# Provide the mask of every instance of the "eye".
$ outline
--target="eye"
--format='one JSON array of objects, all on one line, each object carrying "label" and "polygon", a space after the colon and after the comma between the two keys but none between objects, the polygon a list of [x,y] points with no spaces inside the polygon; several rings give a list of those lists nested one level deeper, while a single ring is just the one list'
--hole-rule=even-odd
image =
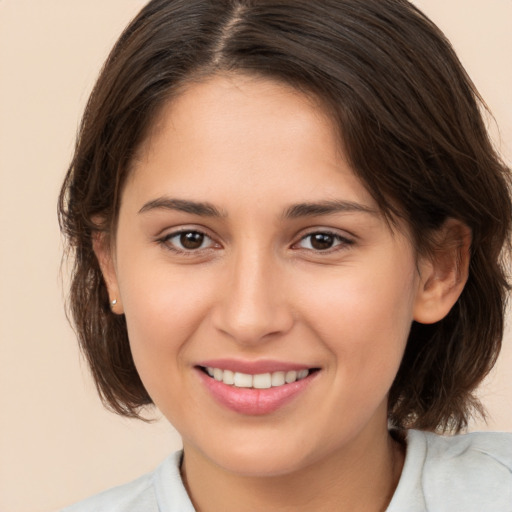
[{"label": "eye", "polygon": [[302,238],[297,245],[299,248],[316,251],[327,251],[342,245],[352,245],[352,241],[337,234],[328,232],[315,232],[307,235]]},{"label": "eye", "polygon": [[212,239],[203,232],[192,230],[185,230],[169,234],[162,238],[160,242],[172,250],[179,252],[190,252],[213,247],[214,243]]}]

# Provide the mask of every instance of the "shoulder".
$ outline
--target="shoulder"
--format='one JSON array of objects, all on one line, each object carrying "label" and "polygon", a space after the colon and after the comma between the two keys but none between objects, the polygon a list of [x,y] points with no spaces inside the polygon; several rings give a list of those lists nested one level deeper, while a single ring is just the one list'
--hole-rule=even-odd
[{"label": "shoulder", "polygon": [[[512,471],[512,433],[490,432],[474,432],[474,433],[452,436],[440,436],[429,433],[421,433],[425,438],[427,446],[428,461],[434,464],[439,461],[445,464],[454,465],[463,464],[466,468],[469,461],[476,461],[490,469],[510,475]],[[470,465],[468,469],[478,469]]]},{"label": "shoulder", "polygon": [[512,511],[512,434],[482,432],[453,436],[441,436],[426,432],[410,431],[407,435],[407,452],[403,475],[404,480],[413,482],[417,495],[421,495],[425,510],[446,511],[451,510],[507,512]]},{"label": "shoulder", "polygon": [[132,482],[107,490],[64,509],[60,512],[120,512],[137,511],[158,512],[158,507],[152,483],[152,475],[148,474],[143,476]]},{"label": "shoulder", "polygon": [[184,490],[179,475],[179,461],[181,457],[181,452],[176,452],[162,463],[155,471],[142,476],[132,482],[112,488],[66,508],[59,512],[157,512],[161,511],[162,501],[161,490],[162,480],[166,480],[167,487],[165,494],[170,495],[175,503],[182,503]]}]

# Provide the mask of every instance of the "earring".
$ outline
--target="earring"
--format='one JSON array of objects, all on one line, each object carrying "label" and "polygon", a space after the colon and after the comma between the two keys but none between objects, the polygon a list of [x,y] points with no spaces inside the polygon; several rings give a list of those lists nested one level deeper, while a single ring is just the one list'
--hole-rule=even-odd
[{"label": "earring", "polygon": [[117,299],[113,299],[110,303],[110,308],[113,309],[115,308],[113,307],[115,307],[117,303]]}]

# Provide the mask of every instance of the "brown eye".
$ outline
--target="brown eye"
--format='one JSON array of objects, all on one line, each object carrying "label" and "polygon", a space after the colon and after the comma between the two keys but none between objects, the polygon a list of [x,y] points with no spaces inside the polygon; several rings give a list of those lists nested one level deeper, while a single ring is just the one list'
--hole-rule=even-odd
[{"label": "brown eye", "polygon": [[303,237],[297,245],[301,248],[317,252],[326,251],[337,248],[341,249],[349,246],[353,244],[353,241],[336,233],[324,232],[317,232],[311,233]]},{"label": "brown eye", "polygon": [[158,241],[169,249],[179,253],[190,252],[211,248],[216,245],[208,235],[199,231],[190,230],[188,231],[181,231],[169,234]]},{"label": "brown eye", "polygon": [[310,236],[310,243],[312,248],[318,250],[326,250],[331,248],[334,244],[336,240],[334,236],[330,234],[324,233],[316,233]]},{"label": "brown eye", "polygon": [[196,232],[190,231],[192,232],[187,232],[181,233],[179,238],[181,246],[185,249],[190,250],[199,249],[203,245],[205,237],[203,233]]}]

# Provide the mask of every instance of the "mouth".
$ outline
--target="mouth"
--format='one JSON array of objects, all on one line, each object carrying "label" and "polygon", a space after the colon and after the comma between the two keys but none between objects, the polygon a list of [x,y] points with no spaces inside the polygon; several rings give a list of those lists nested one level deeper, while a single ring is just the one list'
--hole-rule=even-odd
[{"label": "mouth", "polygon": [[221,406],[243,416],[259,416],[273,413],[298,399],[314,384],[321,369],[313,367],[308,368],[303,365],[261,361],[256,363],[227,360],[202,363],[195,368],[209,395]]},{"label": "mouth", "polygon": [[211,378],[217,381],[236,388],[257,389],[267,389],[280,387],[297,382],[306,378],[311,374],[318,371],[318,368],[269,372],[265,373],[253,374],[239,372],[208,366],[198,368]]}]

